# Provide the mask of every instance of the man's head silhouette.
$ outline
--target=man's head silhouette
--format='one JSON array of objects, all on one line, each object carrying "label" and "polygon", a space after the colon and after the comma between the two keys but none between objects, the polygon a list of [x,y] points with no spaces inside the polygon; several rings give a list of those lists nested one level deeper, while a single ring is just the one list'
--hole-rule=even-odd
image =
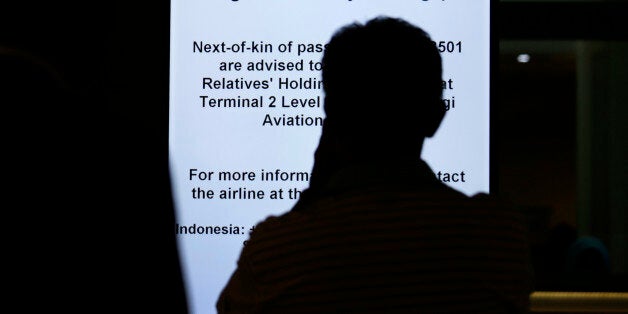
[{"label": "man's head silhouette", "polygon": [[322,60],[323,67],[322,74],[325,97],[325,111],[329,124],[332,124],[337,135],[350,137],[352,142],[364,140],[369,143],[391,145],[395,143],[405,146],[418,140],[434,135],[445,113],[442,101],[442,67],[440,54],[430,37],[424,30],[401,19],[386,17],[379,17],[362,24],[354,23],[342,28],[335,33],[328,44]]},{"label": "man's head silhouette", "polygon": [[391,163],[401,160],[416,160],[420,158],[424,138],[434,136],[446,112],[442,101],[442,61],[438,49],[425,31],[401,19],[381,16],[370,20],[363,24],[353,23],[343,27],[334,33],[327,46],[322,59],[322,76],[325,95],[325,109],[326,116],[321,137],[316,151],[310,186],[315,187],[326,182],[332,173],[349,165],[365,162]]}]

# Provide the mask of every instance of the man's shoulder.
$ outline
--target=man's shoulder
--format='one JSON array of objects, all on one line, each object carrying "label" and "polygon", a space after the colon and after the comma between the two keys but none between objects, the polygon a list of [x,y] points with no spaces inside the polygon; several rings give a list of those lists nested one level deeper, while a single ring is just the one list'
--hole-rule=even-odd
[{"label": "man's shoulder", "polygon": [[300,231],[306,226],[345,222],[358,221],[364,217],[372,218],[393,216],[402,219],[428,219],[434,215],[449,215],[463,217],[483,217],[521,219],[520,214],[508,200],[501,197],[484,193],[479,193],[469,196],[450,187],[430,190],[419,190],[408,187],[375,188],[324,194],[304,201],[299,201],[291,210],[279,215],[268,216],[257,224],[254,230],[255,234],[291,233]]}]

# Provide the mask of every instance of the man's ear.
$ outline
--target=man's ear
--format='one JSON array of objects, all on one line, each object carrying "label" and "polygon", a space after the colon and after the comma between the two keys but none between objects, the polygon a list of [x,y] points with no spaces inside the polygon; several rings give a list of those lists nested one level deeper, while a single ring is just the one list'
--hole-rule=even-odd
[{"label": "man's ear", "polygon": [[425,136],[430,139],[435,134],[443,120],[445,115],[446,111],[441,99],[440,98],[432,104],[432,108],[430,116],[426,118],[425,125]]}]

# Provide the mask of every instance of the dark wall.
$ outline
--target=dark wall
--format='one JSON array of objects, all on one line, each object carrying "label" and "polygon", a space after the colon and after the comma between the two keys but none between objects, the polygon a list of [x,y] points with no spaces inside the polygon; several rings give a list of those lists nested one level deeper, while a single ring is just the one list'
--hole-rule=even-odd
[{"label": "dark wall", "polygon": [[[628,265],[627,230],[625,220],[628,170],[626,166],[626,124],[617,121],[626,121],[626,101],[620,86],[625,86],[627,69],[625,59],[628,48],[628,27],[625,20],[628,4],[624,1],[577,1],[571,2],[507,2],[500,5],[500,39],[509,43],[518,42],[520,47],[531,50],[533,60],[525,65],[514,63],[515,54],[501,54],[498,110],[499,118],[500,190],[508,193],[530,214],[533,230],[532,235],[538,246],[534,256],[538,273],[539,289],[626,291],[626,272]],[[561,222],[575,228],[573,237],[594,237],[601,241],[609,253],[610,275],[603,271],[581,272],[565,274],[563,268],[555,267],[567,257],[556,252],[568,249],[570,243],[556,243],[556,231],[564,226]],[[535,51],[535,43],[550,46],[557,41],[571,43],[571,50],[545,54]]]}]

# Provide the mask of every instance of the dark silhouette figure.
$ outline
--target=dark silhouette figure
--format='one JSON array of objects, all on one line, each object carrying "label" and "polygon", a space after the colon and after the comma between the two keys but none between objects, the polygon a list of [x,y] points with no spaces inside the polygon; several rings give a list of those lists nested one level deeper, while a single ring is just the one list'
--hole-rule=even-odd
[{"label": "dark silhouette figure", "polygon": [[[51,3],[10,3],[17,7],[1,10],[0,55],[0,96],[3,112],[2,130],[3,156],[3,216],[5,240],[3,255],[5,298],[12,312],[41,313],[188,313],[187,303],[178,256],[176,238],[173,230],[175,214],[171,196],[167,157],[167,117],[158,108],[167,109],[167,76],[153,74],[161,68],[167,72],[167,35],[163,51],[166,58],[155,61],[157,53],[139,58],[127,57],[133,51],[144,52],[118,43],[126,38],[136,42],[134,22],[146,27],[149,21],[131,14],[133,23],[115,19],[117,12],[109,5],[85,3],[78,8],[75,3],[60,2]],[[142,4],[125,4],[124,12],[134,9],[145,14],[156,6]],[[124,56],[111,55],[106,47],[123,47]],[[149,106],[152,110],[144,110],[138,118],[130,117],[128,112]],[[147,32],[142,28],[142,37],[149,41],[152,34],[167,34],[161,31]],[[124,85],[125,80],[151,77]],[[161,116],[158,126],[147,123]],[[146,93],[149,87],[163,92]],[[154,66],[163,62],[165,67]]]},{"label": "dark silhouette figure", "polygon": [[485,194],[469,197],[441,183],[421,157],[423,140],[435,134],[445,114],[442,98],[442,66],[439,52],[426,32],[400,19],[380,17],[363,24],[349,24],[332,35],[322,60],[326,115],[309,186],[292,210],[282,215],[269,217],[257,225],[240,255],[237,268],[219,297],[217,307],[218,313],[519,313],[527,311],[532,284],[525,224],[521,216],[499,200]]},{"label": "dark silhouette figure", "polygon": [[611,271],[608,248],[599,238],[589,235],[579,235],[578,231],[575,226],[567,223],[561,222],[551,228],[547,242],[539,253],[544,258],[538,262],[535,269],[539,280],[536,285],[543,290],[601,291],[611,289],[613,285],[610,277]]}]

